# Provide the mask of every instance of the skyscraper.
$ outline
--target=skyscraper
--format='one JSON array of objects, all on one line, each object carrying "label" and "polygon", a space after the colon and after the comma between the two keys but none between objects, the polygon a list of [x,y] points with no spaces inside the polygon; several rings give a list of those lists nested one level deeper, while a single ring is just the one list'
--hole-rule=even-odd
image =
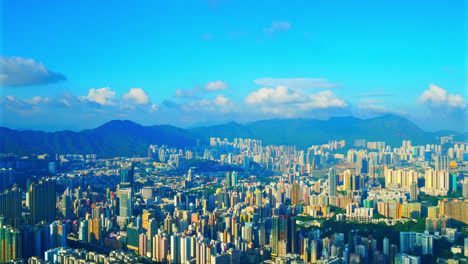
[{"label": "skyscraper", "polygon": [[468,179],[464,178],[466,179],[463,182],[462,191],[462,195],[464,198],[468,198]]},{"label": "skyscraper", "polygon": [[291,199],[291,201],[292,205],[299,205],[300,203],[300,195],[299,184],[296,182],[292,184]]},{"label": "skyscraper", "polygon": [[100,219],[92,219],[88,220],[88,242],[97,244],[100,243],[101,239],[101,224]]},{"label": "skyscraper", "polygon": [[413,182],[410,187],[410,198],[413,202],[414,201],[418,200],[418,188],[417,183]]},{"label": "skyscraper", "polygon": [[48,180],[42,180],[37,183],[31,184],[28,195],[29,195],[30,224],[35,224],[42,221],[51,222],[55,220],[56,216],[56,185],[55,181],[47,179]]},{"label": "skyscraper", "polygon": [[288,217],[288,251],[294,254],[294,253],[298,253],[297,248],[298,243],[297,238],[297,232],[296,217]]},{"label": "skyscraper", "polygon": [[390,242],[388,238],[386,236],[383,240],[383,252],[385,263],[383,264],[388,264],[389,262],[390,245],[389,242]]},{"label": "skyscraper", "polygon": [[121,185],[123,183],[128,184],[131,186],[133,186],[134,180],[134,165],[132,164],[128,165],[128,166],[121,168],[120,173],[120,181]]},{"label": "skyscraper", "polygon": [[314,239],[311,243],[311,255],[310,259],[311,263],[316,263],[318,258],[318,244]]},{"label": "skyscraper", "polygon": [[227,173],[226,171],[225,183],[226,187],[230,187],[231,185],[231,175],[229,171]]},{"label": "skyscraper", "polygon": [[190,182],[192,181],[192,171],[193,170],[189,169],[187,175],[187,181]]},{"label": "skyscraper", "polygon": [[260,189],[257,188],[255,192],[256,205],[260,207],[262,206],[262,191],[261,193]]},{"label": "skyscraper", "polygon": [[447,156],[442,156],[439,155],[435,156],[435,170],[438,171],[445,170],[443,171],[448,171],[449,167],[449,163],[448,158]]},{"label": "skyscraper", "polygon": [[233,171],[232,174],[232,180],[231,182],[232,186],[237,186],[238,182],[238,173],[237,171]]},{"label": "skyscraper", "polygon": [[18,228],[20,227],[21,215],[21,191],[16,187],[14,187],[8,190],[7,189],[4,193],[0,193],[0,216],[4,216],[7,224],[12,226]]},{"label": "skyscraper", "polygon": [[131,188],[120,189],[120,199],[119,203],[120,207],[119,210],[121,218],[122,217],[131,217],[133,213],[133,203],[132,201],[133,197],[133,193]]},{"label": "skyscraper", "polygon": [[328,176],[329,191],[329,195],[333,197],[334,196],[336,196],[337,186],[337,177],[335,168],[330,168]]},{"label": "skyscraper", "polygon": [[464,256],[467,257],[468,257],[468,237],[465,237],[464,240]]},{"label": "skyscraper", "polygon": [[12,260],[22,257],[22,237],[20,231],[16,229],[4,226],[2,228],[0,225],[0,249],[1,247],[0,256],[0,263],[6,263]]}]

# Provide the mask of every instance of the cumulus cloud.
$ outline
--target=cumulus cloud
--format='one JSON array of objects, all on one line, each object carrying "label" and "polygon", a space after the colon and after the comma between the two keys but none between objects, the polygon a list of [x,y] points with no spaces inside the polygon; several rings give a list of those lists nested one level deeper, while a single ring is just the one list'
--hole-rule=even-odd
[{"label": "cumulus cloud", "polygon": [[291,27],[291,25],[289,22],[281,21],[273,21],[270,27],[264,29],[265,32],[271,33],[280,32],[284,32],[288,31]]},{"label": "cumulus cloud", "polygon": [[214,99],[214,103],[219,106],[223,106],[229,103],[230,101],[230,99],[229,99],[223,95],[219,95]]},{"label": "cumulus cloud", "polygon": [[218,81],[213,81],[206,84],[205,83],[204,90],[207,91],[216,91],[225,90],[229,88],[228,84],[220,80],[216,80]]},{"label": "cumulus cloud", "polygon": [[0,56],[0,85],[5,86],[16,87],[21,86],[42,85],[51,83],[55,83],[61,81],[66,80],[66,78],[63,74],[49,70],[40,62],[38,63],[33,60],[35,59],[30,59],[18,57],[8,57]]},{"label": "cumulus cloud", "polygon": [[332,88],[339,87],[337,84],[329,83],[327,79],[321,78],[276,78],[267,77],[263,78],[260,78],[253,81],[258,85],[275,87],[278,86],[284,86],[288,87],[292,89],[319,88]]},{"label": "cumulus cloud", "polygon": [[115,97],[115,92],[110,89],[109,87],[104,87],[106,88],[101,88],[97,89],[91,88],[88,93],[88,95],[84,98],[88,100],[88,101],[95,102],[101,105],[110,105],[114,104],[113,100]]},{"label": "cumulus cloud", "polygon": [[338,97],[330,90],[320,92],[313,94],[302,94],[283,86],[279,86],[275,88],[262,88],[249,94],[245,99],[245,102],[253,107],[257,107],[263,112],[285,117],[291,117],[304,116],[311,113],[311,111],[319,110],[345,108],[349,105],[342,99]]},{"label": "cumulus cloud", "polygon": [[131,88],[129,92],[124,94],[122,97],[125,100],[129,102],[141,105],[145,105],[150,103],[150,100],[148,94],[141,88]]},{"label": "cumulus cloud", "polygon": [[309,101],[302,104],[300,108],[307,109],[328,108],[343,108],[348,106],[348,104],[342,99],[341,99],[335,95],[332,91],[328,90],[327,91],[323,91],[309,96]]},{"label": "cumulus cloud", "polygon": [[418,101],[431,107],[442,107],[455,108],[464,109],[466,106],[466,102],[462,96],[458,94],[452,94],[448,93],[445,89],[439,87],[434,84],[429,84],[429,90],[425,90],[422,95],[418,99]]},{"label": "cumulus cloud", "polygon": [[245,102],[252,104],[272,104],[281,103],[279,104],[297,102],[306,100],[305,98],[296,92],[293,91],[284,86],[279,86],[275,88],[262,88],[257,91],[251,93],[246,97]]}]

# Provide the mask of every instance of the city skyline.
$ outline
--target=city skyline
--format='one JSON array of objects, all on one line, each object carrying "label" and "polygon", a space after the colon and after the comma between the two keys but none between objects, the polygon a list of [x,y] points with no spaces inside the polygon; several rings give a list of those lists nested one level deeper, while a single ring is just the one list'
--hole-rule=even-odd
[{"label": "city skyline", "polygon": [[247,1],[225,0],[57,1],[5,0],[0,5],[0,263],[23,264],[397,264],[468,264],[468,130],[467,1],[343,0],[269,0]]},{"label": "city skyline", "polygon": [[242,123],[273,118],[303,118],[324,119],[337,116],[373,117],[390,113],[403,116],[427,131],[450,130],[466,132],[467,111],[466,102],[466,15],[463,1],[447,3],[432,1],[361,3],[296,2],[288,5],[276,1],[245,4],[232,1],[180,2],[176,3],[146,2],[137,5],[119,2],[112,6],[101,3],[65,3],[57,1],[29,4],[31,8],[24,9],[21,1],[7,1],[3,4],[0,94],[1,126],[17,129],[39,129],[49,131],[68,129],[77,130],[93,128],[111,120],[128,119],[144,125],[167,124],[185,127],[234,121]]}]

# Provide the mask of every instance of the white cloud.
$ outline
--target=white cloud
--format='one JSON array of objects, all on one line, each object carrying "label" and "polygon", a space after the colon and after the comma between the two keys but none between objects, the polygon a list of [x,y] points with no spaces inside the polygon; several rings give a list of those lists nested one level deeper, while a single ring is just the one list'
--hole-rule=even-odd
[{"label": "white cloud", "polygon": [[269,28],[265,28],[264,31],[270,33],[280,32],[284,32],[288,31],[291,27],[291,25],[289,22],[281,21],[273,21],[270,27]]},{"label": "white cloud", "polygon": [[143,105],[149,104],[150,102],[150,100],[148,94],[141,88],[131,88],[129,92],[124,94],[122,97],[123,99],[132,103]]},{"label": "white cloud", "polygon": [[328,91],[324,91],[314,94],[310,95],[310,100],[307,102],[299,106],[303,109],[307,109],[330,108],[343,108],[348,106],[348,104],[342,99],[341,99],[335,95],[332,91],[326,90]]},{"label": "white cloud", "polygon": [[52,102],[52,98],[46,97],[36,96],[30,99],[25,99],[24,101],[27,103],[33,104],[37,105],[43,103],[48,103]]},{"label": "white cloud", "polygon": [[349,106],[345,101],[336,96],[333,92],[328,90],[313,94],[301,94],[290,89],[284,86],[279,86],[275,88],[262,88],[257,91],[251,93],[245,98],[245,102],[254,107],[258,107],[263,112],[287,117],[302,116],[311,111],[333,108],[345,108]]},{"label": "white cloud", "polygon": [[332,88],[339,87],[337,84],[329,83],[327,79],[321,78],[275,78],[267,77],[263,78],[260,78],[253,81],[258,85],[275,87],[278,86],[285,86],[292,89],[318,88]]},{"label": "white cloud", "polygon": [[51,71],[46,68],[41,62],[38,63],[33,60],[35,59],[29,59],[18,57],[8,57],[0,56],[0,86],[8,86],[15,87],[19,86],[42,85],[62,81],[67,79],[63,74],[56,72]]},{"label": "white cloud", "polygon": [[425,90],[421,96],[418,99],[419,102],[429,105],[431,107],[442,107],[457,108],[464,109],[466,106],[466,102],[462,96],[458,94],[450,94],[444,89],[439,87],[434,84],[429,84],[429,90]]},{"label": "white cloud", "polygon": [[279,86],[275,88],[262,88],[257,91],[251,93],[246,97],[245,102],[252,104],[260,104],[281,103],[279,104],[297,102],[306,100],[305,98],[299,94],[293,91],[284,86]]},{"label": "white cloud", "polygon": [[230,101],[230,99],[229,99],[223,95],[218,95],[213,101],[215,105],[222,106],[223,106],[227,105]]},{"label": "white cloud", "polygon": [[89,100],[87,101],[95,102],[101,105],[111,105],[114,103],[113,100],[115,96],[115,92],[110,89],[109,87],[104,88],[95,89],[93,88],[90,89],[88,95],[83,98]]},{"label": "white cloud", "polygon": [[228,84],[220,80],[216,80],[218,81],[213,81],[206,84],[205,85],[204,90],[207,91],[216,91],[225,90],[229,88]]}]

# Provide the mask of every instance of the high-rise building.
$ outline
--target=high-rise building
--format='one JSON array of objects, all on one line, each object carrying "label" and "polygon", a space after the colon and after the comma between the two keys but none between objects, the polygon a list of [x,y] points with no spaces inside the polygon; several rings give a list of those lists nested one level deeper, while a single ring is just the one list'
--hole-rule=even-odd
[{"label": "high-rise building", "polygon": [[452,192],[456,192],[458,187],[457,180],[458,180],[457,173],[452,173],[450,177],[450,189]]},{"label": "high-rise building", "polygon": [[401,205],[402,217],[409,218],[420,218],[421,216],[421,204],[419,203],[407,203],[405,202]]},{"label": "high-rise building", "polygon": [[79,240],[87,242],[88,240],[88,221],[85,220],[80,222],[79,228],[78,230]]},{"label": "high-rise building", "polygon": [[192,181],[192,171],[193,170],[189,169],[187,175],[187,181],[190,182]]},{"label": "high-rise building", "polygon": [[60,207],[62,215],[66,218],[70,218],[70,217],[72,213],[72,202],[70,196],[68,196],[65,192],[62,196],[62,199]]},{"label": "high-rise building", "polygon": [[12,260],[22,257],[22,239],[21,232],[17,229],[5,226],[0,226],[0,263],[6,263]]},{"label": "high-rise building", "polygon": [[225,184],[228,188],[229,187],[231,186],[231,175],[229,171],[227,173],[226,171]]},{"label": "high-rise building", "polygon": [[262,206],[262,192],[261,190],[257,188],[255,192],[256,205],[260,207]]},{"label": "high-rise building", "polygon": [[462,190],[462,194],[464,198],[468,198],[468,179],[464,178],[466,179],[463,182]]},{"label": "high-rise building", "polygon": [[337,186],[337,177],[335,168],[330,168],[328,176],[329,191],[329,195],[333,197],[334,196],[336,196]]},{"label": "high-rise building", "polygon": [[172,226],[173,220],[171,216],[169,214],[164,221],[164,230],[170,235],[172,232]]},{"label": "high-rise building", "polygon": [[292,254],[298,253],[297,246],[298,248],[298,241],[297,232],[296,219],[295,217],[289,217],[288,220],[288,252],[294,253]]},{"label": "high-rise building", "polygon": [[42,221],[51,222],[55,220],[56,216],[56,183],[52,180],[48,179],[46,180],[42,180],[38,183],[34,183],[30,185],[28,196],[29,194],[30,224],[35,224]]},{"label": "high-rise building", "polygon": [[[178,235],[172,235],[170,238],[170,249],[171,263],[175,264],[176,263],[181,263],[180,254],[180,238],[182,238]],[[206,254],[209,256],[212,254]]]},{"label": "high-rise building", "polygon": [[5,217],[5,224],[18,228],[20,227],[21,217],[21,193],[18,187],[14,187],[8,190],[7,189],[4,193],[0,193],[0,216]]},{"label": "high-rise building", "polygon": [[237,171],[233,171],[232,173],[232,177],[231,182],[232,186],[237,186],[238,182],[238,173]]},{"label": "high-rise building", "polygon": [[299,205],[300,203],[300,193],[299,184],[296,182],[292,184],[291,199],[292,206],[293,205]]},{"label": "high-rise building", "polygon": [[100,219],[96,219],[89,219],[88,222],[88,242],[90,243],[99,244],[101,241],[101,223]]},{"label": "high-rise building", "polygon": [[272,218],[272,230],[271,235],[270,244],[272,248],[272,254],[278,256],[281,254],[280,250],[284,248],[282,248],[280,242],[284,242],[286,253],[297,253],[297,235],[296,218],[294,217],[284,215],[280,215]]},{"label": "high-rise building", "polygon": [[120,190],[119,205],[119,215],[122,217],[131,217],[133,214],[133,193],[131,188],[125,188]]},{"label": "high-rise building", "polygon": [[445,199],[443,201],[439,201],[440,214],[442,215],[446,215],[450,216],[453,220],[459,221],[463,223],[468,224],[468,200],[463,200],[455,199],[451,200]]},{"label": "high-rise building", "polygon": [[153,240],[152,238],[157,234],[158,228],[158,223],[156,219],[149,219],[147,226],[147,231],[146,233],[148,241],[147,242],[147,256],[149,257],[153,257],[153,258],[155,257],[151,254],[153,246]]},{"label": "high-rise building", "polygon": [[418,188],[417,183],[413,182],[410,187],[410,200],[414,201],[418,200]]},{"label": "high-rise building", "polygon": [[132,250],[137,251],[139,250],[139,229],[136,227],[132,225],[130,225],[126,227],[127,233],[127,248]]},{"label": "high-rise building", "polygon": [[50,224],[49,229],[50,227],[50,248],[65,247],[67,246],[67,229],[65,223],[60,221],[54,221],[54,222]]},{"label": "high-rise building", "polygon": [[389,240],[386,236],[383,240],[383,253],[385,261],[385,263],[383,264],[388,264],[389,262],[390,246]]},{"label": "high-rise building", "polygon": [[120,183],[123,184],[128,184],[131,186],[133,186],[134,180],[134,165],[132,164],[128,165],[128,166],[121,168],[120,173]]},{"label": "high-rise building", "polygon": [[352,187],[350,188],[354,191],[355,190],[359,190],[361,187],[361,179],[360,175],[352,175],[352,183],[351,181]]},{"label": "high-rise building", "polygon": [[351,191],[352,187],[352,176],[351,171],[348,170],[343,173],[343,184],[346,191]]},{"label": "high-rise building", "polygon": [[445,170],[443,171],[448,171],[449,167],[449,161],[448,157],[444,155],[444,156],[437,155],[436,157],[435,155],[435,169],[436,171],[440,171]]},{"label": "high-rise building", "polygon": [[465,237],[464,240],[464,256],[467,257],[468,257],[468,237]]},{"label": "high-rise building", "polygon": [[310,262],[312,263],[316,263],[318,259],[318,244],[315,240],[311,242],[311,253]]}]

